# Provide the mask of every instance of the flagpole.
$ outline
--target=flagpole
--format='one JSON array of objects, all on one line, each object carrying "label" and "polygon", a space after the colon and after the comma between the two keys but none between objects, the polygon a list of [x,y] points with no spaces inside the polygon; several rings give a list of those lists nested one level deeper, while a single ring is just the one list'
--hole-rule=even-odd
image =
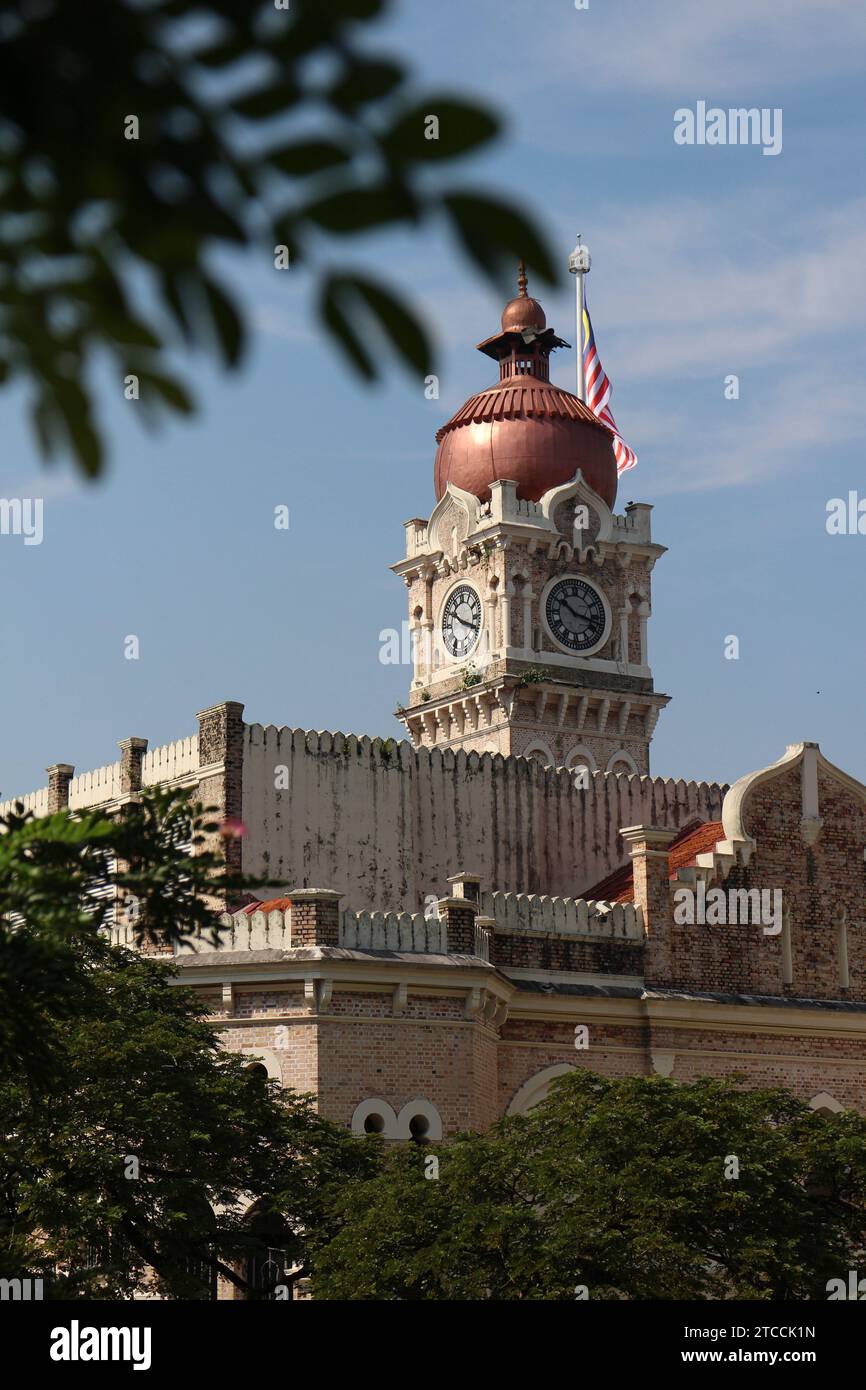
[{"label": "flagpole", "polygon": [[585,368],[583,349],[584,308],[585,302],[584,277],[591,267],[591,258],[587,247],[581,244],[581,234],[578,233],[576,246],[570,255],[568,265],[569,272],[575,275],[577,344],[577,396],[584,404],[586,400]]}]

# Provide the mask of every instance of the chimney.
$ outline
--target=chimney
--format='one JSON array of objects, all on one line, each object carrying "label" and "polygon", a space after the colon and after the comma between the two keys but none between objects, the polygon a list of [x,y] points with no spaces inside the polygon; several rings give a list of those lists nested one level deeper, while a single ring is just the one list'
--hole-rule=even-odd
[{"label": "chimney", "polygon": [[446,923],[447,945],[448,953],[472,956],[476,955],[475,934],[475,923],[479,908],[477,903],[464,896],[454,896],[438,901],[438,914]]},{"label": "chimney", "polygon": [[46,770],[48,774],[48,815],[68,808],[69,800],[69,785],[74,774],[74,765],[58,763],[50,766]]},{"label": "chimney", "polygon": [[452,896],[472,902],[480,906],[481,891],[480,886],[481,879],[479,875],[462,871],[457,874],[448,878],[447,882],[452,886]]},{"label": "chimney", "polygon": [[[242,781],[244,745],[243,703],[226,701],[198,712],[199,732],[199,775],[198,796],[205,807],[213,806],[225,824],[223,835],[223,851],[228,873],[236,877],[243,872],[243,832]],[[227,900],[225,906],[231,911],[231,901]],[[220,840],[217,834],[211,848]]]},{"label": "chimney", "polygon": [[133,796],[142,790],[142,768],[143,756],[147,749],[148,740],[146,738],[130,737],[118,742],[121,753],[120,788],[122,797]]},{"label": "chimney", "polygon": [[291,931],[290,940],[292,948],[318,946],[338,947],[339,943],[339,905],[342,895],[339,891],[328,889],[305,888],[290,891],[291,909]]}]

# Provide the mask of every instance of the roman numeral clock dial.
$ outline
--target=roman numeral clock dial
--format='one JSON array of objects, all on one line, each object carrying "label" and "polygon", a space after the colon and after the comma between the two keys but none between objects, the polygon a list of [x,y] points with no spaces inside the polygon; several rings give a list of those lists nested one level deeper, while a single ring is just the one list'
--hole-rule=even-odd
[{"label": "roman numeral clock dial", "polygon": [[442,616],[442,632],[445,648],[452,657],[459,658],[468,655],[477,643],[481,628],[482,611],[480,597],[470,585],[459,585],[448,597],[444,606]]},{"label": "roman numeral clock dial", "polygon": [[559,643],[571,651],[578,653],[597,648],[602,642],[607,628],[607,615],[601,595],[592,585],[579,578],[565,578],[555,583],[548,594],[545,607],[545,616],[550,632]]}]

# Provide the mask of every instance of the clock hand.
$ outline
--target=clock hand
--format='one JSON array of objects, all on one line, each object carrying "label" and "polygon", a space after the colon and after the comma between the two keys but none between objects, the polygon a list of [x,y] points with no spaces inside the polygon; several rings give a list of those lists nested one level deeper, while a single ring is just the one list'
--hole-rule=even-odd
[{"label": "clock hand", "polygon": [[584,621],[588,621],[585,615],[578,613],[564,598],[562,601],[563,606],[567,608],[571,612],[573,616],[579,619],[584,619]]}]

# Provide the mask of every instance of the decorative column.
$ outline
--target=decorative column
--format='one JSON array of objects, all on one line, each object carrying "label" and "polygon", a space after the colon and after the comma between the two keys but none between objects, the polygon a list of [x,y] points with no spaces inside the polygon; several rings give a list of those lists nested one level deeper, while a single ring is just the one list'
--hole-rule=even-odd
[{"label": "decorative column", "polygon": [[513,583],[509,582],[502,591],[502,640],[503,656],[507,658],[512,646],[512,630],[511,607],[515,593]]},{"label": "decorative column", "polygon": [[531,588],[528,584],[524,584],[523,593],[523,647],[525,656],[529,658],[534,655],[532,622],[532,601],[534,596]]},{"label": "decorative column", "polygon": [[642,667],[647,667],[649,663],[648,654],[647,624],[650,613],[649,605],[646,601],[642,601],[638,609],[640,640],[640,659]]},{"label": "decorative column", "polygon": [[645,928],[645,977],[648,983],[666,983],[672,979],[672,946],[671,937],[672,917],[670,905],[669,846],[679,833],[674,829],[644,825],[620,828],[619,833],[629,847],[633,868],[635,906],[641,910]]},{"label": "decorative column", "polygon": [[422,622],[414,617],[410,623],[410,645],[413,667],[413,684],[417,686],[422,684],[423,633]]},{"label": "decorative column", "polygon": [[839,977],[840,989],[847,991],[850,987],[850,981],[847,920],[847,910],[844,906],[838,911],[837,922],[837,942]]},{"label": "decorative column", "polygon": [[620,611],[620,660],[623,665],[627,667],[630,663],[628,626],[629,612],[629,607],[627,602]]},{"label": "decorative column", "polygon": [[492,657],[498,653],[499,645],[497,638],[497,626],[496,621],[497,613],[498,595],[496,590],[488,587],[484,595],[484,604],[485,616],[484,627],[481,637],[482,645],[486,636],[488,654]]}]

